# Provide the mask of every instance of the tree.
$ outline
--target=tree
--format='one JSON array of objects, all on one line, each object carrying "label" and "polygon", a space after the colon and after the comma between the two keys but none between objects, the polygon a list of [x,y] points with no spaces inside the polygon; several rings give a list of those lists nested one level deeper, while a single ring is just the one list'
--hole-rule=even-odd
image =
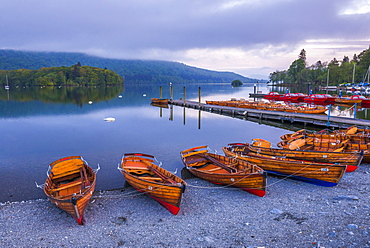
[{"label": "tree", "polygon": [[359,62],[357,67],[356,68],[356,78],[360,81],[366,81],[365,76],[368,72],[369,74],[368,70],[370,65],[370,49],[367,49],[360,53],[358,57],[359,57]]},{"label": "tree", "polygon": [[306,51],[303,49],[302,49],[298,57],[298,58],[304,60],[302,61],[306,62]]},{"label": "tree", "polygon": [[287,78],[287,72],[286,70],[282,71],[278,71],[278,70],[272,73],[270,73],[269,77],[271,82],[284,82]]},{"label": "tree", "polygon": [[354,54],[353,59],[352,61],[356,63],[358,63],[358,58],[356,54]]},{"label": "tree", "polygon": [[294,83],[298,83],[299,82],[301,78],[300,79],[300,74],[303,69],[305,69],[305,62],[302,58],[295,60],[291,65],[288,70],[288,74],[290,81],[290,82]]},{"label": "tree", "polygon": [[332,82],[338,83],[340,80],[340,73],[339,62],[336,58],[332,58],[334,59],[328,64],[328,70],[327,74],[329,74],[329,83]]},{"label": "tree", "polygon": [[348,56],[344,56],[343,61],[342,59],[342,64],[345,63],[349,63],[349,57]]}]

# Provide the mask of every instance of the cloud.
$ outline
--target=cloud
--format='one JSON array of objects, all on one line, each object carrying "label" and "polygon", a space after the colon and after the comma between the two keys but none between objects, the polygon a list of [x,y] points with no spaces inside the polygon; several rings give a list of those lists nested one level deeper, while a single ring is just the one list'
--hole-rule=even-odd
[{"label": "cloud", "polygon": [[[208,69],[217,68],[221,70],[247,66],[251,68],[262,68],[271,67],[272,72],[282,57],[289,57],[290,62],[297,56],[302,46],[307,45],[308,58],[315,44],[329,44],[324,40],[338,40],[357,49],[363,44],[370,43],[370,32],[369,19],[370,5],[369,1],[338,0],[334,1],[310,0],[293,1],[289,0],[215,0],[211,1],[199,0],[133,0],[129,1],[113,0],[98,1],[86,0],[57,0],[53,1],[35,0],[9,0],[2,4],[3,11],[0,17],[0,28],[1,32],[0,47],[25,50],[86,52],[95,55],[113,58],[132,59],[148,59],[171,60],[200,65],[204,64]],[[360,51],[368,47],[364,46]]]}]

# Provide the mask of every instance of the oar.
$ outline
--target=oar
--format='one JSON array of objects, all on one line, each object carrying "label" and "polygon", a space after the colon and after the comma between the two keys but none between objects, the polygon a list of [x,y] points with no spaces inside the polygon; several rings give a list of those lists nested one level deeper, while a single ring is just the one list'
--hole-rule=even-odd
[{"label": "oar", "polygon": [[208,160],[209,160],[214,164],[217,166],[221,167],[231,173],[235,173],[238,171],[235,169],[230,167],[216,159],[208,155],[204,155],[204,157]]},{"label": "oar", "polygon": [[172,184],[177,184],[177,182],[167,176],[158,170],[153,167],[149,165],[148,166],[147,165],[148,169],[155,173],[157,175],[165,181]]}]

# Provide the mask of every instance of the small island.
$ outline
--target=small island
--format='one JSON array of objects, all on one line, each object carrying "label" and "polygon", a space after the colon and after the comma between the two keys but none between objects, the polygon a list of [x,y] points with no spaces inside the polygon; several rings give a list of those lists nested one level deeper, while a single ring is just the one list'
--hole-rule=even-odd
[{"label": "small island", "polygon": [[239,80],[233,80],[231,84],[233,87],[238,87],[243,85],[243,83]]},{"label": "small island", "polygon": [[111,70],[88,66],[83,66],[79,63],[69,67],[64,66],[58,67],[41,68],[38,70],[21,69],[13,70],[0,70],[0,85],[9,85],[9,87],[26,86],[94,86],[117,85],[123,85],[124,79],[116,73]]}]

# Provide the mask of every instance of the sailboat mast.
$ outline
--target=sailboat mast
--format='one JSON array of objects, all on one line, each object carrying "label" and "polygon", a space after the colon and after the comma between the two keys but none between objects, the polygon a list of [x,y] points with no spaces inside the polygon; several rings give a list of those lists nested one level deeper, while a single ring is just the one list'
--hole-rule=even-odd
[{"label": "sailboat mast", "polygon": [[6,75],[6,82],[7,86],[6,84],[5,89],[9,90],[7,89],[9,89],[8,78],[7,73]]},{"label": "sailboat mast", "polygon": [[326,95],[328,93],[328,89],[329,79],[329,74],[330,70],[328,67],[327,80],[326,91]]}]

